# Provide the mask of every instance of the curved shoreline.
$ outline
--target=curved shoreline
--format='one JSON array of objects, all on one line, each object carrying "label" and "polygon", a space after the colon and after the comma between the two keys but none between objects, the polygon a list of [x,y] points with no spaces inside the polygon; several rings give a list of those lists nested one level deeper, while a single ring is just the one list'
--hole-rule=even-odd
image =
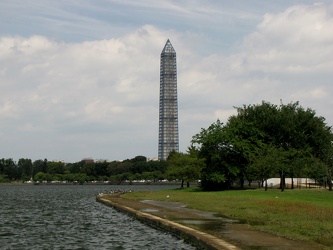
[{"label": "curved shoreline", "polygon": [[130,215],[143,222],[148,224],[153,227],[168,231],[173,234],[177,237],[184,239],[186,242],[190,243],[199,249],[218,249],[235,250],[239,248],[221,239],[209,234],[200,231],[183,225],[169,220],[164,219],[160,217],[147,213],[135,209],[121,204],[113,200],[103,198],[103,195],[97,197],[96,200],[119,211]]}]

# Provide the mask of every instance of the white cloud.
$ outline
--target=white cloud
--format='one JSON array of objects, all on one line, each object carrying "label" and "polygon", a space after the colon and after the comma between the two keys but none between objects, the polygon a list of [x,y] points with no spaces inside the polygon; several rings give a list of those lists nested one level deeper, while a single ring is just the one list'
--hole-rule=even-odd
[{"label": "white cloud", "polygon": [[[0,102],[0,120],[2,145],[0,151],[7,157],[20,157],[58,159],[75,161],[87,156],[112,160],[130,158],[140,154],[152,157],[157,156],[159,79],[159,56],[167,39],[170,38],[177,52],[180,135],[181,151],[185,151],[189,145],[192,136],[219,118],[224,122],[235,112],[234,106],[257,103],[263,100],[278,104],[281,98],[284,103],[299,101],[302,106],[312,108],[333,123],[330,107],[333,103],[332,93],[333,41],[332,31],[333,23],[332,5],[296,5],[278,13],[266,13],[253,31],[246,36],[244,40],[227,53],[221,50],[214,53],[201,53],[207,42],[213,38],[195,30],[165,29],[152,25],[145,25],[133,31],[128,31],[123,35],[115,35],[108,39],[100,39],[78,42],[65,42],[39,35],[27,36],[0,36],[0,87],[2,95]],[[200,10],[177,5],[166,7],[182,13],[181,7],[190,12],[195,12],[203,18],[207,9]],[[124,3],[131,5],[134,1]]]},{"label": "white cloud", "polygon": [[301,5],[288,8],[286,11],[276,14],[266,14],[254,33],[246,37],[243,44],[244,49],[246,52],[242,54],[242,66],[248,67],[252,70],[264,70],[268,72],[296,73],[323,72],[327,71],[332,64],[333,46],[333,34],[331,31],[333,28],[333,5]]},{"label": "white cloud", "polygon": [[[183,105],[187,108],[192,105],[193,121],[197,124],[205,124],[198,114],[200,111],[204,119],[220,118],[224,123],[233,112],[231,107],[259,103],[263,100],[279,104],[281,99],[285,103],[299,101],[303,107],[309,107],[317,110],[318,114],[326,117],[329,124],[333,122],[330,107],[333,103],[332,97],[333,89],[331,82],[333,75],[333,32],[333,5],[298,5],[289,8],[282,12],[266,14],[257,26],[256,30],[244,38],[243,42],[239,46],[236,53],[225,56],[217,54],[203,58],[199,61],[189,59],[180,80],[186,86],[180,87],[180,93],[187,92]],[[191,119],[187,115],[187,120]]]},{"label": "white cloud", "polygon": [[325,99],[331,97],[330,94],[331,91],[325,86],[313,86],[310,88],[303,88],[293,94],[291,97],[297,99],[301,98],[304,100],[308,99],[313,100],[320,102]]},{"label": "white cloud", "polygon": [[[112,157],[112,147],[121,142],[125,145],[136,140],[143,141],[151,140],[146,135],[154,131],[155,127],[151,127],[150,121],[158,119],[159,55],[166,40],[165,34],[152,26],[145,26],[135,32],[126,36],[115,39],[77,43],[66,43],[51,41],[44,37],[36,36],[28,38],[18,37],[6,37],[0,39],[0,45],[6,56],[2,56],[0,61],[1,77],[1,87],[3,95],[0,111],[2,117],[9,117],[4,129],[14,135],[16,130],[36,133],[38,128],[45,127],[46,138],[38,138],[47,143],[51,142],[62,147],[60,142],[74,132],[77,136],[74,140],[81,141],[80,137],[88,138],[96,143],[104,138],[109,138],[110,148],[105,150],[110,152],[106,157]],[[90,131],[94,131],[94,136],[90,138]],[[119,151],[119,155],[128,154]],[[10,118],[15,116],[16,121]],[[112,138],[119,135],[121,138]],[[156,150],[146,149],[151,152]]]},{"label": "white cloud", "polygon": [[17,109],[16,105],[11,101],[9,100],[6,101],[1,103],[0,106],[0,116],[3,117],[16,117]]}]

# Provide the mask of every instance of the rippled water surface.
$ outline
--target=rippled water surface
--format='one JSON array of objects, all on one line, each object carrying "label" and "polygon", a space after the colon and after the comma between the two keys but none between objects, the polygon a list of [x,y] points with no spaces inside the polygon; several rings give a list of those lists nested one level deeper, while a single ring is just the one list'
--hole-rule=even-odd
[{"label": "rippled water surface", "polygon": [[115,186],[73,185],[43,185],[37,186],[30,185],[26,186],[0,186],[0,249],[143,249],[196,249],[169,234],[159,231],[139,222],[132,218],[100,203],[96,202],[96,195],[105,190],[130,188],[134,191],[140,189],[169,189],[175,187],[161,186]]}]

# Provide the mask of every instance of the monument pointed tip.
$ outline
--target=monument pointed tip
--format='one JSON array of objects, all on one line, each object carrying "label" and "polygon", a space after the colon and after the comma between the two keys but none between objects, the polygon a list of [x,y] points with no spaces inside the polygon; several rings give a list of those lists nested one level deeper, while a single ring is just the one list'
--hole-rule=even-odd
[{"label": "monument pointed tip", "polygon": [[167,39],[167,41],[163,50],[162,53],[175,53],[175,51],[169,39]]}]

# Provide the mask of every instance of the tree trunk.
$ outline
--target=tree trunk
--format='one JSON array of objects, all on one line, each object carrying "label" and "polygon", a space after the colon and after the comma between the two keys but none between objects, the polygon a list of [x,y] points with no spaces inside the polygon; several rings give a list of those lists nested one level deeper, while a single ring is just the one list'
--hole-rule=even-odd
[{"label": "tree trunk", "polygon": [[187,180],[187,188],[191,187],[190,186],[190,184]]},{"label": "tree trunk", "polygon": [[283,192],[285,187],[285,177],[283,171],[280,173],[280,186],[281,192]]},{"label": "tree trunk", "polygon": [[291,189],[294,189],[294,178],[292,176],[291,181]]},{"label": "tree trunk", "polygon": [[183,189],[184,185],[184,180],[182,178],[181,183],[181,189]]},{"label": "tree trunk", "polygon": [[330,176],[329,175],[328,180],[329,191],[332,191],[332,177]]},{"label": "tree trunk", "polygon": [[267,179],[265,181],[265,190],[266,192],[268,188]]},{"label": "tree trunk", "polygon": [[240,188],[243,189],[244,187],[244,179],[242,176],[240,179]]}]

